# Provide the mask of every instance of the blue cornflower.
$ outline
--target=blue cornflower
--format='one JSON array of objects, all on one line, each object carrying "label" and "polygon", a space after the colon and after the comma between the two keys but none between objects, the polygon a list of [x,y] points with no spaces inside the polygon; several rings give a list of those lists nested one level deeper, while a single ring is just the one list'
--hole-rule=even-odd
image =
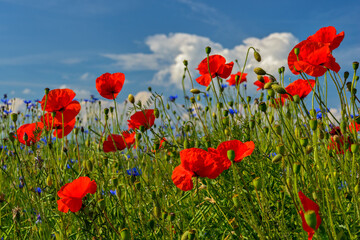
[{"label": "blue cornflower", "polygon": [[3,169],[6,170],[7,170],[7,165],[3,165]]},{"label": "blue cornflower", "polygon": [[273,157],[277,155],[275,152],[274,153],[270,153],[269,156],[269,157]]},{"label": "blue cornflower", "polygon": [[29,104],[33,101],[29,100],[24,100],[25,105],[26,104]]},{"label": "blue cornflower", "polygon": [[221,88],[227,88],[229,86],[226,84],[221,84]]},{"label": "blue cornflower", "polygon": [[111,190],[109,191],[111,195],[116,195],[116,188],[115,190]]},{"label": "blue cornflower", "polygon": [[71,167],[68,163],[67,165],[67,169],[71,169]]},{"label": "blue cornflower", "polygon": [[346,187],[347,186],[347,182],[346,181],[342,181],[339,187],[337,188],[340,190]]},{"label": "blue cornflower", "polygon": [[230,109],[228,110],[231,115],[237,114],[239,112],[235,109]]},{"label": "blue cornflower", "polygon": [[41,194],[42,190],[40,187],[36,187],[38,188],[35,188],[35,191],[39,194]]},{"label": "blue cornflower", "polygon": [[178,97],[177,93],[176,95],[172,96],[169,96],[169,101],[174,102]]},{"label": "blue cornflower", "polygon": [[37,224],[42,223],[41,217],[39,213],[37,216],[37,219],[35,223]]},{"label": "blue cornflower", "polygon": [[28,118],[32,115],[29,114],[26,114],[25,117]]},{"label": "blue cornflower", "polygon": [[133,176],[140,176],[142,173],[141,169],[139,169],[136,167],[134,167],[134,168],[126,170],[128,175]]},{"label": "blue cornflower", "polygon": [[13,112],[12,111],[11,108],[9,111],[5,110],[4,111],[5,114],[9,114]]}]

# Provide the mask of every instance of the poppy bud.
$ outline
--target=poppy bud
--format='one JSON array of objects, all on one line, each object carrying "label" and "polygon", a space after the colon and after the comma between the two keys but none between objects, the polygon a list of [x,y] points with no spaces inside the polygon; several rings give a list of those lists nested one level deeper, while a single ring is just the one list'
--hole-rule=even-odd
[{"label": "poppy bud", "polygon": [[235,158],[235,151],[231,149],[232,150],[228,150],[227,152],[227,156],[230,161],[233,161]]},{"label": "poppy bud", "polygon": [[272,163],[276,164],[280,162],[281,161],[283,156],[281,154],[277,154],[274,158],[273,156]]},{"label": "poppy bud", "polygon": [[304,138],[300,138],[300,142],[301,146],[306,147],[308,144],[308,138],[306,137],[302,137]]},{"label": "poppy bud", "polygon": [[285,89],[281,86],[277,84],[273,84],[272,86],[271,84],[272,89],[274,89],[277,93],[282,94],[286,94],[287,93]]},{"label": "poppy bud", "polygon": [[251,99],[251,97],[249,96],[247,96],[247,103],[250,103]]},{"label": "poppy bud", "polygon": [[271,87],[273,83],[274,82],[267,82],[269,83],[265,83],[264,88],[265,89],[271,89]]},{"label": "poppy bud", "polygon": [[285,153],[285,146],[283,144],[279,144],[281,145],[276,146],[276,150],[278,154],[284,155]]},{"label": "poppy bud", "polygon": [[275,91],[272,89],[268,89],[267,92],[268,92],[268,96],[272,97],[272,99],[275,95]]},{"label": "poppy bud", "polygon": [[298,56],[300,51],[299,48],[294,48],[294,52],[296,56],[297,55]]},{"label": "poppy bud", "polygon": [[266,73],[266,71],[259,67],[255,68],[254,67],[254,72],[258,75],[265,75]]},{"label": "poppy bud", "polygon": [[91,160],[87,160],[85,163],[85,167],[90,173],[93,169],[93,164]]},{"label": "poppy bud", "polygon": [[251,129],[254,129],[255,125],[255,120],[250,120],[250,123],[249,124]]},{"label": "poppy bud", "polygon": [[279,125],[275,125],[274,127],[274,131],[279,135],[281,135],[282,131],[281,126]]},{"label": "poppy bud", "polygon": [[228,110],[224,110],[223,113],[224,116],[227,117],[229,113],[229,111]]},{"label": "poppy bud", "polygon": [[113,114],[114,109],[115,108],[111,106],[109,109],[111,114],[112,112]]},{"label": "poppy bud", "polygon": [[356,184],[356,185],[354,189],[355,194],[358,195],[359,191],[359,184]]},{"label": "poppy bud", "polygon": [[260,75],[257,75],[257,80],[261,82],[262,83],[266,82],[264,81],[264,77]]},{"label": "poppy bud", "polygon": [[347,71],[345,71],[344,74],[344,78],[345,82],[346,80],[349,76],[349,72]]},{"label": "poppy bud", "polygon": [[353,64],[352,65],[354,70],[356,71],[357,70],[359,66],[359,62],[355,62],[357,61],[353,62]]},{"label": "poppy bud", "polygon": [[266,126],[263,128],[265,133],[267,134],[269,132],[269,128]]},{"label": "poppy bud", "polygon": [[359,76],[355,76],[354,80],[355,78],[355,81],[357,81],[359,80]]},{"label": "poppy bud", "polygon": [[305,152],[307,153],[305,154],[309,154],[313,151],[313,147],[310,145],[309,144],[306,148]]},{"label": "poppy bud", "polygon": [[260,102],[262,103],[259,103],[258,107],[260,111],[264,112],[265,113],[267,109],[266,103],[264,102]]},{"label": "poppy bud", "polygon": [[295,95],[294,97],[293,95],[293,99],[295,103],[299,104],[300,103],[300,99],[299,95]]},{"label": "poppy bud", "polygon": [[104,109],[104,114],[107,115],[108,115],[109,111],[109,109],[107,108]]},{"label": "poppy bud", "polygon": [[209,55],[211,52],[211,47],[209,46],[208,45],[205,49],[206,54]]},{"label": "poppy bud", "polygon": [[168,104],[167,102],[166,107],[169,111],[170,107],[169,102]]},{"label": "poppy bud", "polygon": [[306,211],[304,215],[305,219],[306,222],[308,226],[312,228],[314,230],[316,230],[317,221],[316,214],[314,210],[310,210]]},{"label": "poppy bud", "polygon": [[262,181],[260,177],[256,177],[252,182],[256,190],[261,190],[262,186]]},{"label": "poppy bud", "polygon": [[45,88],[44,92],[45,90],[45,95],[48,95],[50,90],[49,88]]},{"label": "poppy bud", "polygon": [[51,185],[52,187],[53,182],[51,176],[49,175],[46,179],[46,185],[50,187]]},{"label": "poppy bud", "polygon": [[195,97],[191,97],[190,100],[191,103],[194,104],[196,102]]},{"label": "poppy bud", "polygon": [[215,120],[217,117],[216,113],[214,112],[213,111],[212,116]]},{"label": "poppy bud", "polygon": [[223,103],[222,102],[218,102],[217,105],[218,110],[219,109],[223,108]]},{"label": "poppy bud", "polygon": [[346,85],[348,91],[351,91],[352,86],[352,82],[347,82]]},{"label": "poppy bud", "polygon": [[353,154],[357,153],[359,149],[359,145],[357,144],[352,144],[351,147],[351,151]]},{"label": "poppy bud", "polygon": [[149,85],[148,90],[150,93],[152,90],[152,89]]},{"label": "poppy bud", "polygon": [[229,101],[228,104],[230,107],[233,107],[234,102],[233,101]]},{"label": "poppy bud", "polygon": [[312,109],[309,111],[309,112],[312,117],[316,117],[316,110]]},{"label": "poppy bud", "polygon": [[188,65],[188,61],[186,60],[184,60],[183,63],[186,68]]},{"label": "poppy bud", "polygon": [[293,170],[295,174],[298,174],[300,172],[300,168],[301,168],[300,162],[295,162],[293,165]]},{"label": "poppy bud", "polygon": [[254,57],[256,61],[261,62],[261,55],[258,53],[260,52],[254,51]]},{"label": "poppy bud", "polygon": [[206,91],[209,91],[211,89],[211,85],[209,85],[208,87],[207,85]]},{"label": "poppy bud", "polygon": [[317,128],[317,122],[318,124],[317,119],[311,119],[310,122],[310,127],[314,132]]},{"label": "poppy bud", "polygon": [[190,92],[194,94],[199,94],[200,92],[200,90],[198,89],[191,89]]},{"label": "poppy bud", "polygon": [[157,108],[154,109],[154,114],[155,118],[159,118],[159,109]]},{"label": "poppy bud", "polygon": [[205,112],[208,112],[209,108],[207,105],[205,108]]},{"label": "poppy bud", "polygon": [[230,130],[229,129],[225,129],[224,132],[225,135],[228,136],[230,135]]},{"label": "poppy bud", "polygon": [[121,237],[122,240],[129,240],[131,239],[131,235],[128,229],[127,228],[123,228],[125,229],[122,229],[120,233]]},{"label": "poppy bud", "polygon": [[145,128],[142,124],[139,128],[139,129],[141,132],[145,132]]}]

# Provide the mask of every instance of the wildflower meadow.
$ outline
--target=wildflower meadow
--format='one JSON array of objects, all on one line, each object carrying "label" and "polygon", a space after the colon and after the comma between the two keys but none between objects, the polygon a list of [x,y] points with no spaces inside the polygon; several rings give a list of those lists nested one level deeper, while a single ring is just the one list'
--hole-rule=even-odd
[{"label": "wildflower meadow", "polygon": [[[151,96],[145,103],[130,94],[125,108],[120,108],[117,100],[124,86],[126,72],[105,73],[93,80],[93,85],[102,98],[76,99],[76,92],[71,89],[44,89],[44,95],[35,100],[24,100],[25,112],[13,112],[12,100],[5,95],[1,100],[0,189],[0,239],[182,239],[309,239],[360,239],[360,218],[359,179],[360,167],[359,144],[360,117],[358,111],[357,83],[359,63],[355,61],[341,67],[336,61],[336,50],[346,35],[331,26],[322,28],[293,47],[288,56],[288,66],[278,66],[278,72],[270,72],[262,68],[261,49],[250,47],[245,56],[238,56],[239,60],[228,59],[211,51],[211,46],[205,46],[203,60],[192,66],[188,58],[183,61],[184,73],[178,77],[184,88],[174,97],[148,89]],[[341,107],[341,118],[334,116],[328,104],[328,98],[336,98]],[[249,79],[246,68],[249,58],[254,58],[258,65],[253,69],[258,79]],[[249,96],[246,84],[254,84],[258,87],[255,95]],[[192,76],[189,70],[197,68],[198,76]],[[103,106],[103,101],[108,101],[111,105]],[[289,82],[284,75],[291,76]]]}]

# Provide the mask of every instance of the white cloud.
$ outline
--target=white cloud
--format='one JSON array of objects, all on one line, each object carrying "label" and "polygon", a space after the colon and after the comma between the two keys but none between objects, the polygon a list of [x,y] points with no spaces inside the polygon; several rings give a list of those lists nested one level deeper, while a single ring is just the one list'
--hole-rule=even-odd
[{"label": "white cloud", "polygon": [[28,88],[26,88],[21,92],[24,94],[30,94],[31,92],[32,91]]},{"label": "white cloud", "polygon": [[85,81],[89,79],[90,75],[90,74],[91,73],[87,72],[85,73],[80,76],[80,80],[81,80]]},{"label": "white cloud", "polygon": [[[206,57],[204,50],[206,46],[211,46],[212,50],[211,54],[219,54],[224,56],[228,62],[238,59],[240,64],[243,64],[246,54],[248,48],[252,46],[260,51],[262,58],[262,63],[256,62],[252,55],[251,50],[245,72],[250,73],[247,80],[251,83],[255,78],[254,74],[251,74],[253,68],[260,66],[270,73],[276,74],[279,67],[286,66],[288,53],[298,41],[296,37],[290,33],[273,33],[263,38],[247,38],[240,44],[231,49],[225,48],[219,43],[213,42],[208,38],[192,34],[182,33],[174,33],[169,35],[159,34],[148,37],[145,42],[152,53],[146,54],[142,53],[126,54],[103,54],[104,57],[114,60],[114,64],[122,67],[126,70],[155,70],[156,72],[152,79],[151,84],[172,87],[182,88],[181,79],[184,69],[183,60],[188,60],[191,73],[194,81],[199,74],[195,69],[202,59]],[[189,88],[190,84],[188,77],[186,80],[186,87]],[[233,74],[238,71],[236,66],[234,66]]]}]

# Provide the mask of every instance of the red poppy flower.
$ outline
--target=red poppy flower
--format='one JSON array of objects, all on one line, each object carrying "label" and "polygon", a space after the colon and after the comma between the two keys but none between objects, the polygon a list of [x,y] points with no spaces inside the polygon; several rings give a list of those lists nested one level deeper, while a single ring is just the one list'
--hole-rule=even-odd
[{"label": "red poppy flower", "polygon": [[73,182],[65,184],[58,192],[58,196],[61,198],[57,201],[58,205],[58,210],[62,212],[66,213],[70,210],[72,212],[76,212],[80,210],[82,206],[82,198],[89,193],[93,194],[96,192],[97,186],[97,185],[95,181],[91,181],[89,177],[78,177],[80,178],[74,180]]},{"label": "red poppy flower", "polygon": [[[203,59],[199,65],[198,66],[197,71],[198,69],[201,76],[196,79],[196,80],[200,85],[207,86],[211,83],[211,78],[215,78],[217,75],[221,78],[228,78],[231,73],[234,63],[232,62],[226,64],[226,60],[223,56],[219,55],[210,55],[209,58],[210,73],[209,75],[207,58]],[[211,77],[210,76],[211,73]]]},{"label": "red poppy flower", "polygon": [[[246,75],[247,77],[247,73],[243,73],[239,72],[235,74],[231,74],[229,79],[227,80],[226,80],[229,84],[231,86],[237,85],[237,84],[241,84],[242,82],[246,82],[247,80]],[[236,84],[235,78],[237,76],[239,76],[239,78]],[[240,78],[241,76],[241,80]]]},{"label": "red poppy flower", "polygon": [[320,29],[313,35],[308,37],[307,40],[315,42],[320,42],[329,45],[329,47],[331,51],[337,48],[340,44],[344,38],[344,32],[342,32],[338,34],[336,34],[336,30],[335,27],[331,26],[327,26],[329,27],[324,27]]},{"label": "red poppy flower", "polygon": [[[308,232],[308,240],[311,240],[315,232],[319,227],[321,223],[321,219],[319,213],[319,205],[314,202],[306,196],[300,191],[298,193],[303,209],[299,213],[302,219],[302,224],[304,231]],[[316,215],[316,225],[315,229],[311,228],[306,222],[304,213],[308,212],[309,211],[314,211]]]},{"label": "red poppy flower", "polygon": [[[340,68],[339,64],[335,62],[335,58],[331,55],[331,51],[328,45],[323,43],[318,42],[314,42],[307,40],[301,42],[294,47],[289,54],[288,58],[288,62],[289,68],[293,74],[298,75],[302,71],[311,76],[315,77],[319,77],[323,75],[328,69],[338,72]],[[294,51],[295,47],[299,49],[299,54],[297,57]]]},{"label": "red poppy flower", "polygon": [[337,154],[344,154],[344,146],[345,142],[348,142],[347,143],[349,146],[347,150],[351,151],[351,145],[353,142],[350,137],[349,135],[347,139],[348,140],[345,140],[345,138],[340,129],[340,127],[333,127],[331,131],[329,133],[331,136],[330,141],[331,141],[328,146],[328,150],[329,149],[335,150]]},{"label": "red poppy flower", "polygon": [[258,87],[257,91],[262,90],[264,90],[264,85],[269,82],[271,81],[269,77],[265,76],[263,76],[264,82],[262,82],[258,80],[254,82],[254,85],[258,86]]},{"label": "red poppy flower", "polygon": [[231,163],[228,159],[218,154],[218,152],[214,149],[212,149],[208,152],[202,149],[194,148],[190,148],[188,149],[183,149],[180,153],[181,164],[175,168],[172,175],[172,179],[175,185],[179,188],[184,191],[188,191],[193,188],[192,177],[196,176],[203,177],[207,177],[211,179],[217,178],[222,172],[230,167]]},{"label": "red poppy flower", "polygon": [[108,99],[115,99],[122,89],[125,79],[125,75],[122,73],[115,73],[111,74],[109,73],[105,73],[96,79],[96,88],[100,95],[105,98]]},{"label": "red poppy flower", "polygon": [[140,126],[144,126],[146,130],[147,129],[148,129],[154,125],[155,118],[154,111],[153,109],[147,109],[149,110],[139,111],[137,112],[132,115],[128,121],[128,125],[129,129],[139,129]]},{"label": "red poppy flower", "polygon": [[353,132],[355,129],[356,132],[360,131],[360,124],[359,124],[355,122],[355,127],[354,129],[354,124],[352,121],[351,124],[350,123],[349,128],[350,132]]},{"label": "red poppy flower", "polygon": [[[34,144],[40,140],[41,134],[44,126],[42,122],[35,122],[37,123],[25,124],[23,125],[17,129],[17,138],[19,141],[19,142],[28,146],[30,146]],[[26,142],[24,139],[26,133],[27,138]]]},{"label": "red poppy flower", "polygon": [[76,119],[74,118],[73,120],[69,122],[64,125],[64,131],[63,133],[63,129],[62,125],[56,127],[54,133],[53,132],[54,137],[61,138],[66,136],[71,133],[71,132],[74,128],[76,123]]},{"label": "red poppy flower", "polygon": [[[41,120],[44,124],[45,123],[46,128],[49,132],[52,128],[52,130],[55,130],[53,134],[54,136],[58,138],[62,138],[63,136],[63,125],[57,121],[56,120],[54,117],[53,119],[51,113],[47,113],[43,115],[45,116],[41,116]],[[64,123],[64,137],[71,133],[71,132],[75,126],[76,122],[76,118],[73,118],[71,121]]]},{"label": "red poppy flower", "polygon": [[278,108],[284,105],[285,103],[285,99],[281,97],[277,98],[271,99],[271,103],[268,105],[271,107]]},{"label": "red poppy flower", "polygon": [[244,143],[239,140],[229,140],[231,141],[226,141],[219,144],[216,150],[220,153],[219,154],[227,158],[227,152],[230,150],[234,150],[235,154],[234,162],[240,162],[244,158],[251,155],[255,147],[255,145],[253,141],[249,141]]},{"label": "red poppy flower", "polygon": [[[129,148],[135,143],[135,132],[131,133],[127,132],[128,131],[123,131],[121,135],[112,134],[108,136],[107,140],[103,142],[103,148],[104,152],[113,152],[120,151],[126,148],[126,147]],[[114,143],[113,141],[114,139]],[[114,144],[115,141],[115,145]]]},{"label": "red poppy flower", "polygon": [[[285,89],[288,93],[292,96],[298,95],[300,98],[301,99],[305,98],[312,90],[314,88],[316,81],[314,80],[309,80],[299,79],[289,84]],[[289,98],[288,94],[282,94],[281,97],[286,99],[290,99]]]},{"label": "red poppy flower", "polygon": [[[53,121],[57,124],[67,123],[73,120],[77,116],[81,109],[81,106],[77,100],[73,100],[76,95],[73,90],[69,89],[54,89],[49,92],[46,100],[46,94],[43,98],[42,101],[40,101],[42,109],[48,112],[56,112],[56,115]],[[47,105],[45,107],[45,100]]]}]

